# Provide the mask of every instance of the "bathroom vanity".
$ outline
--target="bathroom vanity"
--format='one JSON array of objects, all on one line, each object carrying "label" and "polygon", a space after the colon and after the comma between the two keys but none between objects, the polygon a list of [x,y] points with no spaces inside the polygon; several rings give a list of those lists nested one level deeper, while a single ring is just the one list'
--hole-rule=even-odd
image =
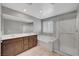
[{"label": "bathroom vanity", "polygon": [[11,36],[13,35],[6,35],[2,37],[3,39],[2,38],[1,49],[1,55],[4,56],[14,56],[27,50],[36,46],[37,44],[37,35],[33,34],[19,34],[15,35]]}]

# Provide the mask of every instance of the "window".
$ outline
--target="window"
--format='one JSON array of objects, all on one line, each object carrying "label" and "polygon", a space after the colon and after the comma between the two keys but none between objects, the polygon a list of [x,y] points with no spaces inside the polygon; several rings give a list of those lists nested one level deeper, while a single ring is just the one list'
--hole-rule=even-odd
[{"label": "window", "polygon": [[53,33],[53,21],[43,21],[43,33]]}]

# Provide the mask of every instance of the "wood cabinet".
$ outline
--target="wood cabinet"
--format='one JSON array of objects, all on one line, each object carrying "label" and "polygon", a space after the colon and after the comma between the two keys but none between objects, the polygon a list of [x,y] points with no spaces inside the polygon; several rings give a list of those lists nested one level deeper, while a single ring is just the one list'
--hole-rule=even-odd
[{"label": "wood cabinet", "polygon": [[31,48],[37,45],[37,37],[38,36],[34,35],[30,37],[29,38],[29,48]]},{"label": "wood cabinet", "polygon": [[33,38],[31,37],[29,37],[29,45],[28,43],[30,49],[31,48],[33,47]]},{"label": "wood cabinet", "polygon": [[34,42],[33,40],[33,46],[36,46],[37,44],[37,36],[35,34],[33,37]]},{"label": "wood cabinet", "polygon": [[14,55],[16,55],[22,52],[23,48],[23,42],[22,38],[18,38],[15,40],[19,40],[13,43],[14,45],[14,49],[13,52],[14,50]]},{"label": "wood cabinet", "polygon": [[2,43],[1,55],[8,56],[10,56],[14,54],[14,53],[12,48],[9,47],[13,47],[14,49],[13,45],[9,44],[5,44],[3,45]]},{"label": "wood cabinet", "polygon": [[31,48],[37,45],[37,35],[33,35],[31,36],[23,37],[10,39],[4,40],[3,41],[1,44],[1,55],[4,56],[13,56],[18,54]]},{"label": "wood cabinet", "polygon": [[1,39],[0,41],[0,57],[1,55]]},{"label": "wood cabinet", "polygon": [[28,43],[28,37],[24,37],[23,44],[23,49],[24,51],[28,49],[29,48],[28,45],[29,41]]},{"label": "wood cabinet", "polygon": [[5,40],[2,42],[1,49],[1,55],[9,56],[10,54],[11,56],[14,55],[18,54],[22,51],[23,47],[23,42],[22,38],[17,38],[13,39]]}]

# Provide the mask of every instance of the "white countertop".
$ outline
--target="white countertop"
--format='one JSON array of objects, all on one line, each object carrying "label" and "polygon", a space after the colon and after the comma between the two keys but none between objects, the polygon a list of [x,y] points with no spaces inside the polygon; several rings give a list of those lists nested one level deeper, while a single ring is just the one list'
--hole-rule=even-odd
[{"label": "white countertop", "polygon": [[36,35],[36,33],[25,33],[21,34],[16,34],[6,35],[2,35],[2,38],[0,40],[7,40],[8,39],[21,37],[27,36]]}]

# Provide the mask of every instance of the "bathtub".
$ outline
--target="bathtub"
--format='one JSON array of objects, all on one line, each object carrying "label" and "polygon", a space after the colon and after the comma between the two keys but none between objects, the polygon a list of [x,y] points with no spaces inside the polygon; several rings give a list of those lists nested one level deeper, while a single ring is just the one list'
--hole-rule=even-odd
[{"label": "bathtub", "polygon": [[55,50],[54,49],[54,43],[53,42],[57,39],[53,36],[47,35],[38,35],[38,45],[42,46],[46,48],[51,51]]}]

